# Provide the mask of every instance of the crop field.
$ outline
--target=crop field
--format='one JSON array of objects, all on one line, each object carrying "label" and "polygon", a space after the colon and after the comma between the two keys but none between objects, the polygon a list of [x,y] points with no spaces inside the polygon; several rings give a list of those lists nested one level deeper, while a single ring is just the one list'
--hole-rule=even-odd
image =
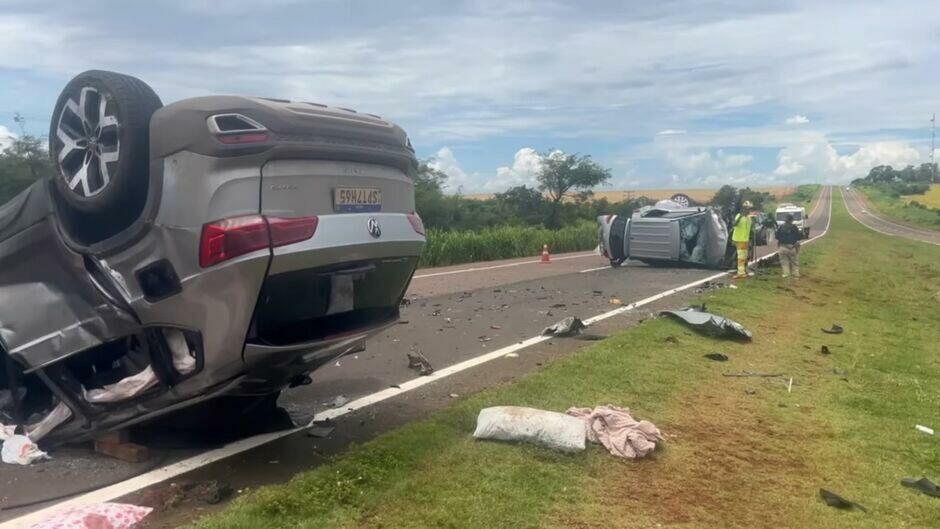
[{"label": "crop field", "polygon": [[473,231],[451,231],[429,230],[427,234],[427,242],[419,265],[423,267],[443,266],[462,263],[532,256],[539,255],[544,244],[548,244],[553,253],[559,253],[594,249],[598,244],[596,223],[586,221],[557,230],[551,230],[539,227],[509,226]]},{"label": "crop field", "polygon": [[[603,190],[594,192],[594,198],[598,200],[605,199],[611,202],[616,202],[633,199],[643,196],[655,200],[667,199],[678,193],[685,194],[695,201],[704,203],[710,201],[718,189],[639,189],[637,190]],[[796,186],[775,186],[773,187],[760,187],[752,188],[756,191],[767,192],[778,199],[793,193],[797,190]],[[469,194],[464,198],[479,200],[486,200],[494,198],[494,194]]]},{"label": "crop field", "polygon": [[932,184],[930,190],[926,193],[922,195],[916,195],[904,196],[902,197],[905,202],[909,203],[915,200],[921,204],[930,208],[940,209],[940,184]]}]

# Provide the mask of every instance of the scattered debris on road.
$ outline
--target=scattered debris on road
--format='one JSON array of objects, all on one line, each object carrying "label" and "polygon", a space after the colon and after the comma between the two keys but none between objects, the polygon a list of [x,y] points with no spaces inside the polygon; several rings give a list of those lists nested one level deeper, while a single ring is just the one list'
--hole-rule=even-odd
[{"label": "scattered debris on road", "polygon": [[822,499],[828,506],[841,509],[850,509],[857,508],[864,512],[868,512],[862,505],[846,499],[833,492],[820,488],[819,493]]},{"label": "scattered debris on road", "polygon": [[566,413],[571,416],[576,417],[584,421],[588,441],[601,444],[614,456],[629,459],[642,458],[656,449],[656,443],[664,440],[661,432],[653,423],[644,420],[638,421],[633,418],[628,409],[609,405],[592,408],[570,408]]},{"label": "scattered debris on road", "polygon": [[490,326],[491,331],[492,330],[500,330],[503,328],[499,325],[494,324]]},{"label": "scattered debris on road", "polygon": [[339,395],[334,398],[333,402],[326,403],[333,408],[338,408],[343,406],[348,403],[351,399],[344,395]]},{"label": "scattered debris on road", "polygon": [[513,352],[505,354],[504,357],[505,358],[518,358],[520,354]]},{"label": "scattered debris on road", "polygon": [[845,331],[844,330],[842,326],[838,324],[832,324],[831,328],[829,329],[824,329],[826,328],[821,329],[823,333],[832,334],[841,334]]},{"label": "scattered debris on road", "polygon": [[543,336],[569,337],[580,333],[586,327],[580,319],[572,316],[564,319],[551,326],[548,327],[543,330],[542,335]]},{"label": "scattered debris on road", "polygon": [[930,435],[934,435],[935,433],[934,429],[931,428],[926,426],[921,425],[917,424],[919,425],[914,425],[917,430]]},{"label": "scattered debris on road", "polygon": [[459,398],[459,394],[454,393],[450,393],[449,396],[450,398],[454,399]]},{"label": "scattered debris on road", "polygon": [[609,299],[609,303],[610,305],[621,306],[624,304],[622,300],[616,297],[613,297]]},{"label": "scattered debris on road", "polygon": [[716,337],[733,337],[748,340],[752,340],[752,333],[740,324],[732,320],[706,312],[703,304],[700,311],[698,307],[689,307],[673,311],[665,311],[661,314],[667,314],[680,319],[695,329],[709,336]]},{"label": "scattered debris on road", "polygon": [[434,371],[434,369],[428,360],[420,352],[416,352],[412,353],[406,353],[409,362],[408,367],[417,370],[420,376],[426,376],[431,375]]},{"label": "scattered debris on road", "polygon": [[328,438],[332,434],[335,429],[335,427],[326,422],[315,422],[306,430],[306,434],[308,437],[319,438]]},{"label": "scattered debris on road", "polygon": [[722,362],[730,360],[728,356],[724,354],[716,352],[712,352],[704,355],[704,357],[714,361],[718,361]]},{"label": "scattered debris on road", "polygon": [[101,503],[66,509],[43,521],[32,526],[31,529],[130,529],[152,512],[152,508],[127,504],[109,503]]},{"label": "scattered debris on road", "polygon": [[576,452],[585,450],[586,434],[584,423],[581,419],[561,413],[513,406],[483,408],[478,415],[476,428],[472,436],[477,439],[522,442],[527,442],[548,448],[565,452]]},{"label": "scattered debris on road", "polygon": [[924,476],[922,479],[908,478],[904,478],[900,481],[903,486],[915,489],[928,496],[940,498],[940,487]]}]

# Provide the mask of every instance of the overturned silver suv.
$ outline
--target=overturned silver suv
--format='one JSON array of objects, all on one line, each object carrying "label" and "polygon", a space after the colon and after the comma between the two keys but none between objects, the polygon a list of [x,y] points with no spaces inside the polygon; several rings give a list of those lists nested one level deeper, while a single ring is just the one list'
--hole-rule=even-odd
[{"label": "overturned silver suv", "polygon": [[423,224],[415,212],[413,177],[417,165],[411,142],[401,128],[375,115],[312,103],[249,97],[219,96],[192,98],[163,107],[157,95],[139,79],[111,72],[91,71],[78,75],[64,89],[54,109],[49,136],[55,171],[0,208],[0,423],[19,423],[35,441],[82,440],[102,431],[127,426],[219,396],[270,397],[285,387],[309,382],[309,373],[397,320],[399,307],[425,241]]},{"label": "overturned silver suv", "polygon": [[733,267],[736,252],[730,241],[728,224],[715,208],[683,205],[671,200],[663,200],[652,206],[646,206],[633,213],[631,217],[608,215],[598,217],[600,248],[603,255],[609,259],[612,266],[619,267],[629,258],[652,265],[682,265],[721,269]]}]

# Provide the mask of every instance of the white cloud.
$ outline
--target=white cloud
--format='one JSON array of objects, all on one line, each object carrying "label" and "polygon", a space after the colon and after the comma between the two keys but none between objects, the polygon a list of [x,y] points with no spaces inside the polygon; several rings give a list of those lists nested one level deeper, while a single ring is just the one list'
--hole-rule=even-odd
[{"label": "white cloud", "polygon": [[753,161],[753,155],[737,153],[728,153],[721,148],[713,152],[705,150],[696,152],[682,151],[673,151],[665,153],[674,171],[670,178],[673,185],[708,187],[730,184],[749,184],[753,181],[760,179],[761,175],[751,169],[750,165]]},{"label": "white cloud", "polygon": [[840,155],[829,142],[821,141],[790,146],[782,149],[778,155],[778,167],[773,171],[774,175],[796,182],[811,180],[842,184],[866,175],[873,166],[880,165],[891,165],[895,167],[918,164],[922,159],[922,153],[906,142],[874,142],[863,145],[851,154]]},{"label": "white cloud", "polygon": [[0,152],[4,151],[11,145],[13,140],[17,137],[15,134],[4,126],[0,125]]},{"label": "white cloud", "polygon": [[445,190],[453,193],[465,191],[470,187],[471,191],[474,186],[470,176],[461,168],[453,152],[450,148],[445,146],[441,148],[428,164],[432,168],[438,170],[444,173],[448,176],[444,186]]},{"label": "white cloud", "polygon": [[515,153],[512,167],[505,166],[497,168],[495,178],[486,182],[482,187],[489,192],[499,192],[515,186],[525,185],[531,187],[537,186],[537,176],[542,166],[542,157],[534,148],[524,147]]},{"label": "white cloud", "polygon": [[665,129],[657,132],[658,137],[659,136],[682,135],[687,133],[687,130],[681,129]]},{"label": "white cloud", "polygon": [[800,125],[809,123],[809,120],[806,116],[798,114],[790,117],[785,120],[786,125]]}]

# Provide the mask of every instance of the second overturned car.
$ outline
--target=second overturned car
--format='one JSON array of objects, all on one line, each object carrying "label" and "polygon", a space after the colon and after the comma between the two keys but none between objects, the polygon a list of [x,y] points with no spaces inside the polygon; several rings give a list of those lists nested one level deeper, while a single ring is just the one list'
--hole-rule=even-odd
[{"label": "second overturned car", "polygon": [[217,96],[193,98],[163,106],[154,92],[139,79],[111,72],[91,71],[78,75],[65,88],[55,108],[50,129],[50,153],[57,171],[0,208],[0,422],[21,424],[32,439],[54,442],[86,439],[102,431],[127,426],[219,396],[271,397],[286,387],[309,382],[309,373],[399,319],[399,305],[412,277],[425,240],[423,223],[415,212],[413,176],[418,163],[405,131],[378,116],[311,103],[249,97]]},{"label": "second overturned car", "polygon": [[[652,265],[682,265],[721,269],[731,268],[735,261],[735,248],[731,242],[729,224],[715,208],[683,205],[671,200],[661,200],[654,205],[641,208],[628,217],[617,215],[598,216],[600,252],[617,268],[629,258]],[[765,221],[753,222],[751,253],[757,245],[766,244]]]}]

